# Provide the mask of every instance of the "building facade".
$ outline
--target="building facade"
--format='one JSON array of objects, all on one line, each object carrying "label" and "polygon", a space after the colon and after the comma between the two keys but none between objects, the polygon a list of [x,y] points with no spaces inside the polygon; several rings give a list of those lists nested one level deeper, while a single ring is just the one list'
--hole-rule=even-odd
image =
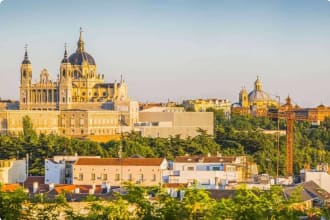
[{"label": "building facade", "polygon": [[134,127],[135,130],[141,132],[141,136],[156,138],[156,137],[167,138],[171,136],[175,136],[180,135],[181,139],[182,138],[194,137],[200,134],[198,131],[200,129],[205,130],[209,135],[213,135],[214,123],[214,117],[213,112],[177,112],[141,111],[139,115],[139,123],[136,123]]},{"label": "building facade", "polygon": [[73,180],[73,164],[80,158],[100,158],[100,156],[77,156],[79,155],[71,156],[63,155],[59,155],[52,158],[45,159],[45,184],[72,184]]},{"label": "building facade", "polygon": [[222,110],[227,118],[230,118],[231,110],[231,104],[229,100],[227,99],[198,99],[194,100],[184,100],[182,104],[187,111],[191,110],[197,112],[204,112],[211,108],[217,110]]},{"label": "building facade", "polygon": [[0,160],[0,183],[2,184],[21,183],[25,181],[27,177],[26,159],[22,160],[9,159],[7,160]]},{"label": "building facade", "polygon": [[180,156],[176,157],[173,163],[173,170],[171,175],[169,175],[168,181],[169,183],[186,184],[192,184],[196,182],[198,186],[202,188],[215,189],[221,188],[223,189],[231,183],[236,183],[249,181],[253,176],[258,174],[257,165],[247,160],[246,156],[223,156],[219,155],[215,156],[208,155],[208,156],[197,155],[195,156]]},{"label": "building facade", "polygon": [[254,90],[252,90],[249,94],[247,91],[245,87],[243,87],[239,94],[239,102],[232,105],[231,108],[232,113],[237,114],[244,115],[248,115],[248,114],[259,117],[260,116],[267,116],[268,110],[274,108],[278,108],[280,104],[277,100],[273,99],[269,94],[262,89],[262,85],[261,81],[258,76],[257,79],[254,84]]},{"label": "building facade", "polygon": [[104,184],[112,186],[120,186],[126,182],[130,182],[138,185],[145,186],[157,186],[163,182],[163,173],[167,168],[167,160],[162,158],[79,158],[73,166],[73,184],[88,185],[94,185],[92,184],[100,185]]}]

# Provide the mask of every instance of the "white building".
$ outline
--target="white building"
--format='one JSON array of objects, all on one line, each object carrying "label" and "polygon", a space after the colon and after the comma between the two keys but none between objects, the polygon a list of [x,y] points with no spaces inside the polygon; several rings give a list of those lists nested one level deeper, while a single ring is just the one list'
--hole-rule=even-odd
[{"label": "white building", "polygon": [[26,160],[24,159],[22,160],[11,159],[7,160],[0,160],[0,183],[4,184],[19,183],[24,182],[26,179]]},{"label": "white building", "polygon": [[313,181],[323,189],[330,193],[330,176],[328,172],[328,165],[326,164],[321,164],[324,166],[318,165],[317,169],[313,170],[302,170],[301,169],[300,174],[302,181],[303,182]]},{"label": "white building", "polygon": [[58,184],[72,184],[72,165],[80,158],[100,158],[100,156],[67,156],[61,155],[63,156],[55,156],[51,159],[45,159],[45,184],[51,184],[49,183]]},{"label": "white building", "polygon": [[[229,183],[234,183],[241,182],[244,178],[244,164],[248,164],[245,156],[231,157],[223,157],[219,155],[217,156],[183,156],[177,157],[173,163],[173,170],[171,175],[169,175],[168,180],[169,183],[176,183],[180,184],[187,183],[197,183],[199,187],[209,189],[225,188]],[[248,170],[246,166],[246,170]]]}]

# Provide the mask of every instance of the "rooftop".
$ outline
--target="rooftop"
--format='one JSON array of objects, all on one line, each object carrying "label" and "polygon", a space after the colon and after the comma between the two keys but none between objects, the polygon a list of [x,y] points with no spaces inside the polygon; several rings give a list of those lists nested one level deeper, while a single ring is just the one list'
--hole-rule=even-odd
[{"label": "rooftop", "polygon": [[76,161],[75,165],[102,165],[100,166],[114,165],[121,166],[119,165],[126,166],[160,166],[161,164],[165,159],[163,158],[121,158],[123,159],[117,158],[80,158]]}]

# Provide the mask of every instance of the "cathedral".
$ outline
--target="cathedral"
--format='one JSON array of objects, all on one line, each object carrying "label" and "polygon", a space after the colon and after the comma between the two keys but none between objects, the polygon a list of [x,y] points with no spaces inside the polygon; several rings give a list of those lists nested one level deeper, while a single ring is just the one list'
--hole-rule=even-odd
[{"label": "cathedral", "polygon": [[112,103],[116,101],[128,101],[127,86],[122,78],[119,82],[109,83],[105,83],[104,79],[104,75],[97,72],[97,66],[94,59],[85,49],[85,43],[82,36],[82,31],[80,28],[80,36],[77,44],[77,48],[75,52],[69,56],[65,47],[64,56],[60,65],[60,71],[58,79],[51,81],[49,72],[45,69],[41,70],[39,82],[32,84],[32,65],[26,49],[23,61],[21,65],[20,90],[20,110],[55,110],[78,109],[102,109],[110,107],[106,103]]},{"label": "cathedral", "polygon": [[232,113],[237,114],[244,115],[263,116],[267,116],[268,109],[277,108],[279,107],[279,101],[272,99],[268,93],[262,90],[262,85],[261,81],[258,76],[257,79],[254,84],[254,90],[252,90],[249,94],[247,91],[245,87],[243,87],[239,94],[239,102],[232,105]]}]

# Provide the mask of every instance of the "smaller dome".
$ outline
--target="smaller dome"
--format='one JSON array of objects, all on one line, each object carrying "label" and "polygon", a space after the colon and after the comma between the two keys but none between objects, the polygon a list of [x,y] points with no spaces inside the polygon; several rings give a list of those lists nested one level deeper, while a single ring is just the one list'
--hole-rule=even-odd
[{"label": "smaller dome", "polygon": [[251,103],[257,101],[267,101],[271,100],[268,94],[265,92],[261,90],[255,90],[251,92],[250,92],[248,96],[249,103],[250,101]]}]

